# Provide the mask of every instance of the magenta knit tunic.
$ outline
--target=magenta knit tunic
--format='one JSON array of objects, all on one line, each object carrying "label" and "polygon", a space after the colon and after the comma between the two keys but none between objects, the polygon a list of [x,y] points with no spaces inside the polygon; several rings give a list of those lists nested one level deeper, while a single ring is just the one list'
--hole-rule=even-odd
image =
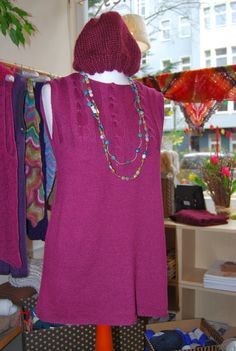
[{"label": "magenta knit tunic", "polygon": [[[99,135],[97,122],[92,116],[83,92],[83,88],[80,74],[76,73],[52,82],[53,138],[52,142],[57,164],[57,188],[46,240],[42,283],[36,312],[40,319],[51,322],[69,324],[88,324],[129,325],[135,323],[137,316],[163,316],[167,314],[167,295],[166,258],[160,176],[160,148],[163,120],[163,98],[160,93],[137,82],[140,97],[150,135],[149,153],[139,177],[134,180],[122,181],[112,174],[108,167]],[[138,143],[138,115],[133,103],[134,93],[129,86],[102,83],[91,80],[94,97],[100,111],[101,120],[104,126],[105,132],[110,141],[110,149],[120,160],[132,158]],[[137,161],[127,167],[129,175],[133,174],[140,162],[139,156]],[[119,172],[125,173],[121,165]]]},{"label": "magenta knit tunic", "polygon": [[0,260],[10,265],[15,268],[20,268],[22,265],[20,254],[18,218],[18,165],[17,152],[14,131],[14,123],[12,103],[12,95],[13,83],[4,80],[6,79],[0,77]]}]

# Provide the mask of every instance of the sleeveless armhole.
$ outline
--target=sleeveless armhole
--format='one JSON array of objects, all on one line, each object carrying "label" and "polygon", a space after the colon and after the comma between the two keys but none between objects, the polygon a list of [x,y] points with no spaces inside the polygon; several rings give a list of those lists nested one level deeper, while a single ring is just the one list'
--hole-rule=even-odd
[{"label": "sleeveless armhole", "polygon": [[152,112],[155,123],[157,129],[158,137],[158,141],[159,149],[161,146],[161,142],[163,134],[164,118],[164,98],[163,94],[151,88],[152,91],[150,93],[152,102],[151,105]]},{"label": "sleeveless armhole", "polygon": [[46,130],[47,134],[49,139],[53,146],[53,141],[55,137],[55,117],[54,98],[55,91],[54,86],[54,81],[50,81],[52,82],[48,82],[45,84],[49,84],[51,89],[51,101],[52,119],[52,137],[51,135],[48,127],[48,123],[45,112],[42,96],[42,92],[41,91],[40,102],[40,108]]}]

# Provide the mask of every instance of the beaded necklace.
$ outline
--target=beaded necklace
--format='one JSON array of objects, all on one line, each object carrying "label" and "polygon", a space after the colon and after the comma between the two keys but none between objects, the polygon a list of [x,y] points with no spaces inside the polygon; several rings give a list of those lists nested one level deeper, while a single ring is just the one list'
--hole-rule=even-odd
[{"label": "beaded necklace", "polygon": [[[89,78],[85,73],[81,71],[80,74],[83,76],[82,81],[84,85],[86,84],[84,91],[87,101],[87,105],[91,110],[93,118],[95,118],[98,124],[99,134],[100,132],[100,138],[102,142],[105,155],[110,171],[116,176],[122,180],[133,180],[139,176],[147,156],[147,152],[149,141],[149,135],[147,126],[146,122],[144,118],[144,112],[141,107],[140,102],[140,98],[138,92],[137,86],[132,78],[128,77],[129,83],[135,95],[134,104],[138,114],[138,145],[135,149],[135,153],[133,158],[122,162],[111,152],[109,148],[110,142],[105,133],[104,127],[101,121],[100,114],[99,110],[93,97],[94,97]],[[137,158],[140,153],[141,157],[140,164],[134,173],[130,176],[122,175],[118,174],[112,163],[115,163],[122,166],[126,166],[134,162]],[[141,148],[145,141],[144,150],[141,155]],[[144,132],[142,132],[142,126]]]}]

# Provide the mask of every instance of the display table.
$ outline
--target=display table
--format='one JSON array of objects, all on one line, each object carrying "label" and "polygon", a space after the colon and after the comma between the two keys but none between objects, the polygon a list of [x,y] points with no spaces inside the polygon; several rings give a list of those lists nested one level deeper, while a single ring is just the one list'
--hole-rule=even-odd
[{"label": "display table", "polygon": [[175,297],[178,301],[178,306],[176,319],[200,318],[204,318],[215,321],[224,322],[236,327],[236,293],[234,292],[205,288],[203,285],[203,276],[215,260],[236,261],[236,221],[231,220],[228,224],[206,227],[198,227],[180,224],[174,222],[170,220],[165,220],[165,227],[167,242],[167,249],[170,245],[175,246],[177,271],[175,280],[169,282],[170,287],[174,287],[176,296]]}]

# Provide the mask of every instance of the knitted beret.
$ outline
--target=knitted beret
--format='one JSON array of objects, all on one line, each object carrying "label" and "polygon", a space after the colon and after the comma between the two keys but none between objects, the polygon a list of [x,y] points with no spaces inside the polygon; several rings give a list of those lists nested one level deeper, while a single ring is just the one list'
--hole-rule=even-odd
[{"label": "knitted beret", "polygon": [[139,70],[141,57],[141,53],[139,47],[119,13],[115,12],[107,12],[102,14],[99,18],[93,18],[86,24],[77,39],[74,50],[74,57],[73,68],[77,71],[83,71],[90,74],[101,73],[105,71],[110,71],[115,70],[122,72],[128,76],[131,76]]}]

